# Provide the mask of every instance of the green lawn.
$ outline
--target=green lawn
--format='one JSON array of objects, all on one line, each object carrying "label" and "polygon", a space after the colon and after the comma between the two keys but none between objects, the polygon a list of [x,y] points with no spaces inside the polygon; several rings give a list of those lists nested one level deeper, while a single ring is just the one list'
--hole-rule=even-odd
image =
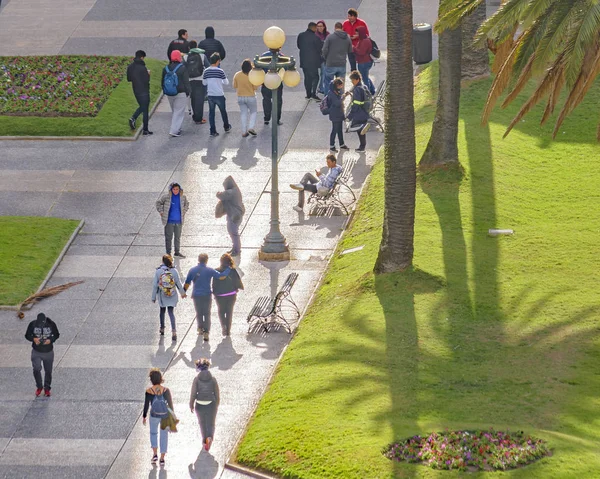
[{"label": "green lawn", "polygon": [[22,217],[0,216],[0,305],[17,305],[37,290],[75,229],[80,222],[76,220],[68,220],[56,218],[36,217]]},{"label": "green lawn", "polygon": [[[131,84],[124,79],[115,89],[96,117],[64,117],[0,116],[0,131],[2,135],[9,136],[132,136],[133,132],[129,128],[127,121],[138,106],[133,94]],[[151,109],[161,92],[161,70],[167,62],[146,58],[146,65],[151,71]],[[141,116],[137,124],[141,124]]]},{"label": "green lawn", "polygon": [[[600,170],[595,166],[600,152],[595,136],[600,91],[598,85],[561,130],[556,142],[550,142],[551,125],[540,129],[538,108],[505,139],[500,138],[518,106],[496,112],[489,127],[480,126],[480,113],[491,81],[486,80],[472,84],[463,90],[459,147],[465,176],[441,172],[420,178],[417,196],[414,272],[374,277],[372,272],[381,233],[383,200],[383,163],[376,164],[351,227],[339,245],[339,250],[365,245],[363,250],[335,258],[310,310],[286,352],[237,452],[237,462],[289,478],[335,478],[462,477],[467,474],[435,471],[424,466],[394,463],[380,455],[382,448],[393,440],[448,428],[524,430],[548,441],[554,455],[527,467],[504,473],[475,473],[468,477],[570,478],[600,477],[600,372],[600,294],[600,262],[598,200],[600,188]],[[416,96],[418,153],[423,151],[431,129],[436,95],[437,75],[435,64],[420,75]],[[515,229],[513,237],[487,237],[487,229],[495,227]]]}]

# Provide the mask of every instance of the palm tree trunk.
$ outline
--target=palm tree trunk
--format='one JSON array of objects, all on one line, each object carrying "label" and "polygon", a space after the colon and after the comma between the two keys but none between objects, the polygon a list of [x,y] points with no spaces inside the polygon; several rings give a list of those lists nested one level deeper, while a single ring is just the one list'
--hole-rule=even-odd
[{"label": "palm tree trunk", "polygon": [[385,145],[384,160],[385,168],[384,185],[385,193],[383,230],[379,253],[374,269],[375,273],[385,273],[405,270],[412,265],[414,232],[416,180],[415,128],[413,94],[412,30],[413,26],[412,0],[387,0],[387,40],[388,45],[387,70],[387,90],[385,116]]},{"label": "palm tree trunk", "polygon": [[425,151],[419,163],[420,168],[433,168],[459,164],[457,143],[460,95],[462,39],[461,27],[451,30],[444,30],[439,37],[439,89],[435,116],[429,141]]},{"label": "palm tree trunk", "polygon": [[462,21],[462,79],[470,79],[483,78],[490,75],[489,60],[488,50],[486,46],[480,47],[474,47],[473,42],[476,32],[486,19],[486,2],[483,2],[473,13]]}]

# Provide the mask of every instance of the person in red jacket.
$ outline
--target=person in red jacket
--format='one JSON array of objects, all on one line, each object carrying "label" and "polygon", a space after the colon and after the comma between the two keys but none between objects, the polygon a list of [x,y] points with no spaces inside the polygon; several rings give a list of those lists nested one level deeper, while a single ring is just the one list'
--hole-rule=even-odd
[{"label": "person in red jacket", "polygon": [[[367,24],[363,20],[358,17],[358,12],[355,8],[350,8],[347,12],[347,20],[343,24],[343,29],[349,36],[351,38],[353,47],[357,46],[359,39],[358,33],[356,30],[359,26],[365,27],[367,36],[369,36],[369,32]],[[350,70],[352,71],[356,70],[356,61],[354,52],[348,54],[348,59],[350,63]]]},{"label": "person in red jacket", "polygon": [[359,37],[359,41],[353,48],[353,52],[355,56],[358,70],[361,74],[363,83],[369,90],[373,96],[375,93],[375,88],[369,76],[370,69],[373,66],[373,62],[371,58],[372,44],[371,39],[368,37],[366,27],[360,26],[356,29]]}]

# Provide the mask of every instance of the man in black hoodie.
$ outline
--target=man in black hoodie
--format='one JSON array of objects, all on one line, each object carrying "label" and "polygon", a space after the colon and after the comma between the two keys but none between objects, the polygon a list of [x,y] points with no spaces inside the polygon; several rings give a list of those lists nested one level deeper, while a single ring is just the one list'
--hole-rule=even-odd
[{"label": "man in black hoodie", "polygon": [[136,122],[137,118],[141,113],[143,116],[143,135],[152,135],[152,132],[148,130],[149,116],[150,92],[150,75],[149,71],[146,67],[144,60],[146,53],[142,50],[138,50],[132,63],[128,66],[127,73],[127,80],[132,83],[133,92],[139,106],[132,116],[129,120],[129,125],[132,130],[136,130]]},{"label": "man in black hoodie", "polygon": [[207,58],[211,57],[214,52],[219,53],[222,62],[225,59],[226,53],[224,48],[222,44],[219,40],[215,39],[215,32],[213,26],[208,26],[205,30],[205,39],[198,44],[198,48],[203,49]]},{"label": "man in black hoodie", "polygon": [[167,55],[169,60],[171,60],[171,55],[172,51],[177,50],[182,53],[189,53],[188,33],[186,29],[180,29],[178,32],[178,38],[170,42],[168,49]]},{"label": "man in black hoodie", "polygon": [[[38,313],[36,320],[29,323],[25,336],[27,340],[32,342],[32,349],[31,360],[33,368],[33,373],[37,387],[35,395],[40,396],[43,387],[46,397],[50,397],[51,393],[52,370],[54,357],[53,344],[59,337],[59,332],[55,323],[43,313]],[[44,370],[44,381],[42,384],[42,378],[41,374],[42,368],[42,363]]]}]

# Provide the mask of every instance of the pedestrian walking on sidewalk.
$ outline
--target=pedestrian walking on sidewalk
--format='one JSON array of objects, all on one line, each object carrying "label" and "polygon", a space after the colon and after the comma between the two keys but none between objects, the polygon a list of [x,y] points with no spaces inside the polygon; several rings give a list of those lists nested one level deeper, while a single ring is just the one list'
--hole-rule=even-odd
[{"label": "pedestrian walking on sidewalk", "polygon": [[222,272],[229,268],[230,272],[224,280],[213,280],[213,292],[217,305],[219,317],[221,324],[223,336],[230,336],[233,316],[233,311],[237,296],[238,291],[244,289],[244,287],[231,255],[226,253],[221,256],[220,261],[220,265],[217,271]]},{"label": "pedestrian walking on sidewalk", "polygon": [[369,117],[369,105],[367,105],[367,95],[366,88],[363,84],[361,74],[357,71],[353,71],[350,75],[350,79],[352,83],[353,87],[346,95],[352,95],[352,102],[351,109],[348,115],[348,119],[351,123],[348,131],[356,131],[359,138],[359,147],[355,151],[361,153],[366,151],[366,133],[371,125],[368,123]]},{"label": "pedestrian walking on sidewalk", "polygon": [[171,54],[171,63],[164,68],[162,72],[162,86],[164,94],[167,96],[172,112],[172,117],[169,135],[173,137],[179,137],[182,133],[181,127],[184,119],[187,102],[187,98],[191,93],[188,71],[184,64],[181,52],[175,49]]},{"label": "pedestrian walking on sidewalk", "polygon": [[204,70],[203,77],[203,82],[207,89],[209,108],[210,137],[215,137],[219,135],[216,129],[215,117],[216,107],[220,110],[225,132],[230,132],[232,128],[229,122],[226,107],[226,101],[223,86],[230,84],[224,72],[220,67],[221,58],[218,53],[213,53],[210,57],[210,66]]},{"label": "pedestrian walking on sidewalk", "polygon": [[[170,390],[162,385],[164,381],[161,371],[157,368],[151,368],[149,376],[152,386],[146,389],[143,413],[143,425],[146,426],[148,411],[150,408],[150,441],[153,454],[151,461],[152,464],[159,462],[161,467],[165,465],[165,457],[168,447],[168,430],[160,428],[161,421],[169,416],[169,410],[174,411],[172,398]],[[160,430],[160,462],[158,458],[158,438]]]},{"label": "pedestrian walking on sidewalk", "polygon": [[211,26],[207,26],[205,29],[205,39],[201,41],[198,46],[205,51],[206,56],[209,58],[211,57],[213,53],[219,53],[221,61],[225,60],[226,52],[224,47],[221,41],[215,39],[215,29]]},{"label": "pedestrian walking on sidewalk", "polygon": [[187,298],[177,270],[173,266],[173,261],[171,256],[167,254],[162,256],[162,263],[156,270],[153,281],[152,302],[156,302],[157,297],[160,309],[159,315],[160,325],[159,334],[164,337],[165,323],[165,313],[168,309],[168,314],[170,319],[172,335],[172,341],[177,341],[176,322],[174,309],[177,305],[179,297],[178,292],[182,298]]},{"label": "pedestrian walking on sidewalk", "polygon": [[340,78],[336,78],[332,81],[327,98],[327,105],[329,109],[329,118],[332,124],[332,127],[330,135],[330,152],[338,152],[335,146],[335,139],[337,135],[341,151],[350,149],[344,144],[343,129],[343,125],[345,117],[343,98],[344,81]]},{"label": "pedestrian walking on sidewalk", "polygon": [[[275,92],[263,84],[261,87],[262,102],[264,118],[264,124],[269,125],[271,119],[273,106],[273,96]],[[283,125],[283,122],[281,121],[283,100],[283,83],[282,81],[277,90],[276,95],[277,106],[278,108],[277,121],[278,125]],[[260,55],[262,57],[271,57],[273,53],[269,50]],[[280,50],[279,55],[285,55]],[[268,69],[264,69],[266,73]]]},{"label": "pedestrian walking on sidewalk", "polygon": [[183,54],[189,52],[188,33],[187,29],[180,29],[178,32],[178,38],[170,42],[168,48],[167,57],[170,61],[172,58],[171,53],[176,50],[181,52]]},{"label": "pedestrian walking on sidewalk", "polygon": [[325,94],[325,68],[326,66],[324,57],[322,55],[322,50],[324,43],[326,39],[330,33],[327,29],[326,24],[324,20],[319,20],[317,23],[317,29],[315,33],[317,37],[321,40],[321,61],[319,79],[318,93]]},{"label": "pedestrian walking on sidewalk", "polygon": [[136,121],[139,115],[142,114],[143,120],[143,135],[145,136],[154,134],[149,129],[149,115],[150,93],[150,70],[147,69],[144,60],[147,54],[142,50],[137,50],[133,62],[127,67],[127,80],[132,83],[133,92],[138,104],[138,108],[129,119],[129,125],[132,130],[136,130]]},{"label": "pedestrian walking on sidewalk", "polygon": [[239,231],[245,212],[245,208],[243,203],[241,191],[232,176],[228,176],[223,183],[224,190],[215,194],[219,200],[216,208],[215,215],[218,219],[226,214],[227,222],[227,230],[232,241],[232,249],[228,252],[233,256],[238,256],[241,252],[241,243]]},{"label": "pedestrian walking on sidewalk", "polygon": [[169,186],[169,192],[161,196],[157,201],[155,205],[164,227],[166,253],[170,256],[173,237],[174,239],[175,257],[185,258],[180,249],[180,239],[185,216],[189,208],[189,204],[181,186],[177,183],[171,183]]},{"label": "pedestrian walking on sidewalk", "polygon": [[[51,396],[52,371],[54,358],[53,343],[61,336],[55,323],[43,313],[38,313],[36,320],[30,322],[25,333],[25,338],[32,343],[31,359],[33,370],[33,374],[36,384],[36,398],[44,390],[46,398]],[[44,380],[42,383],[42,364],[44,371]]]},{"label": "pedestrian walking on sidewalk", "polygon": [[210,66],[209,61],[203,49],[198,48],[196,40],[189,41],[190,50],[189,54],[184,58],[190,81],[191,91],[191,106],[193,114],[192,119],[197,124],[205,124],[207,120],[203,118],[204,108],[204,101],[206,93],[206,88],[203,82],[203,76],[204,70]]},{"label": "pedestrian walking on sidewalk", "polygon": [[[348,35],[352,41],[352,46],[355,47],[358,43],[359,39],[359,35],[356,28],[363,26],[366,30],[367,37],[369,36],[369,32],[367,24],[362,19],[358,18],[358,12],[355,8],[350,8],[347,12],[347,19],[343,23],[343,29]],[[356,62],[356,58],[354,52],[350,52],[352,53],[348,53],[348,60],[350,64],[350,70],[353,71],[357,69]]]},{"label": "pedestrian walking on sidewalk", "polygon": [[321,56],[322,42],[316,34],[317,28],[317,24],[311,21],[308,24],[307,30],[299,34],[297,38],[297,46],[300,56],[300,67],[302,68],[304,76],[304,85],[307,99],[321,100],[316,94],[319,81],[319,68],[321,64]]},{"label": "pedestrian walking on sidewalk", "polygon": [[248,137],[249,135],[256,136],[257,134],[254,129],[257,115],[257,108],[256,91],[259,87],[253,85],[249,80],[249,73],[252,69],[252,64],[249,59],[245,59],[242,63],[241,70],[236,73],[233,78],[233,87],[237,93],[237,99],[240,110],[241,127],[242,131],[242,137]]},{"label": "pedestrian walking on sidewalk", "polygon": [[192,297],[196,313],[198,335],[202,334],[204,341],[208,341],[211,327],[211,313],[212,301],[211,278],[225,279],[229,273],[229,269],[219,272],[207,266],[208,258],[207,254],[202,253],[198,257],[198,265],[190,269],[185,280],[184,289],[186,292],[193,282],[193,286]]},{"label": "pedestrian walking on sidewalk", "polygon": [[201,433],[204,450],[209,451],[214,439],[215,427],[215,422],[220,399],[220,393],[217,381],[209,371],[210,363],[208,359],[203,358],[195,362],[198,374],[194,379],[192,385],[189,405],[191,412],[197,415]]}]

